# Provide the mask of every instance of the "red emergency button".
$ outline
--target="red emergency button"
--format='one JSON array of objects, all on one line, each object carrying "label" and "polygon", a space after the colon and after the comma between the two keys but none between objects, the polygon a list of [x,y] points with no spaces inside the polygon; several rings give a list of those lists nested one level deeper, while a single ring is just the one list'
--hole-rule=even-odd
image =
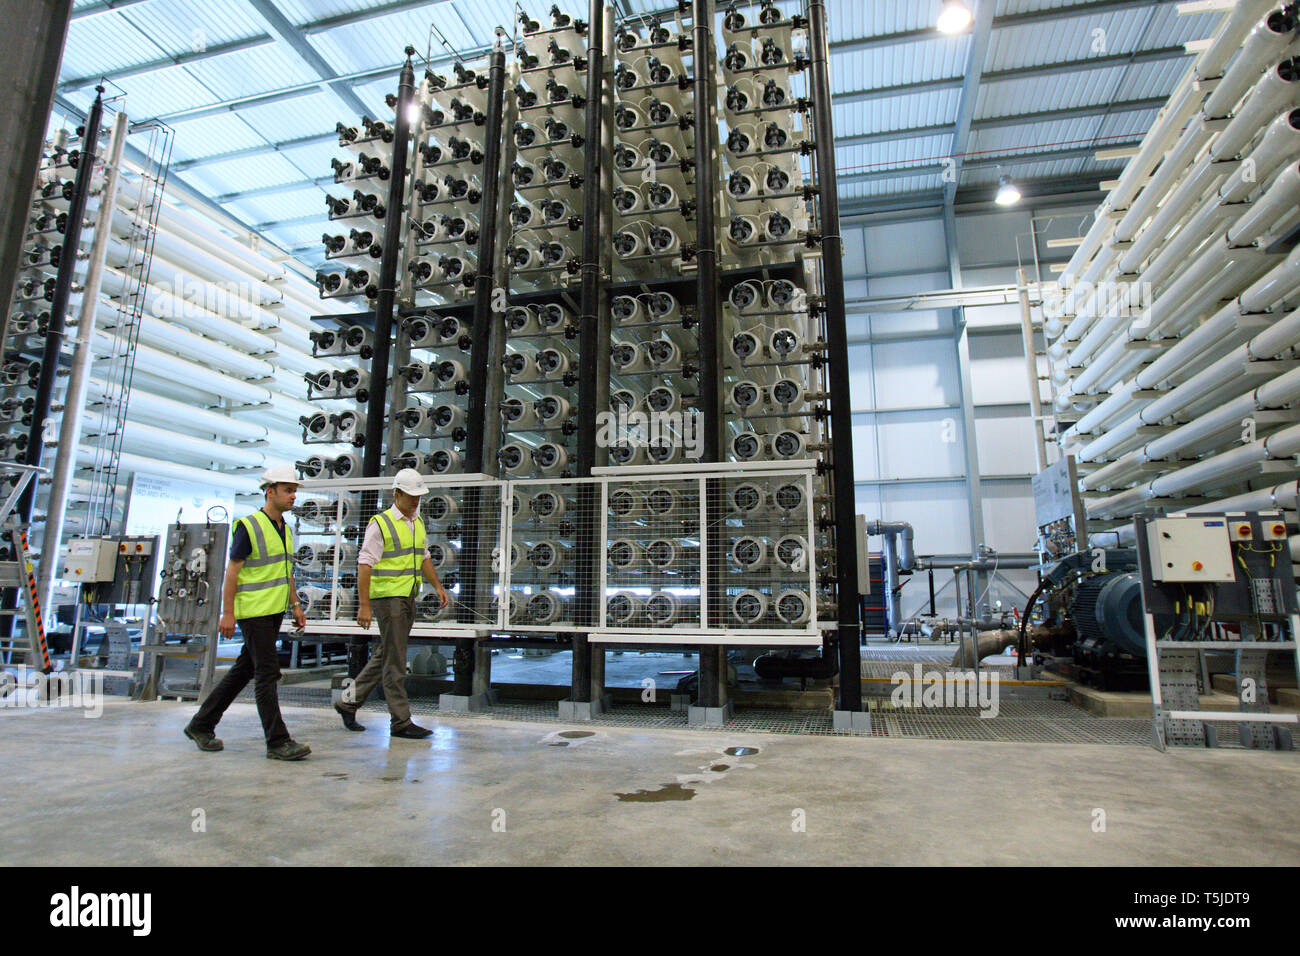
[{"label": "red emergency button", "polygon": [[1250,524],[1240,524],[1237,528],[1238,534],[1243,537],[1250,537],[1252,532]]},{"label": "red emergency button", "polygon": [[1192,569],[1198,572],[1203,570],[1203,566],[1202,562],[1196,561],[1192,561]]},{"label": "red emergency button", "polygon": [[1274,536],[1281,537],[1286,534],[1286,529],[1284,523],[1276,523],[1272,525],[1271,531]]}]

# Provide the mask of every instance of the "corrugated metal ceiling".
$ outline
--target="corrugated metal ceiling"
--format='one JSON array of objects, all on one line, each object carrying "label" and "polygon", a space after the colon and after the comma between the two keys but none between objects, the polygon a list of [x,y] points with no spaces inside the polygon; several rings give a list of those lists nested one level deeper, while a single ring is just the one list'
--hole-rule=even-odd
[{"label": "corrugated metal ceiling", "polygon": [[[175,161],[199,161],[173,174],[211,197],[256,190],[225,205],[248,224],[282,223],[267,234],[288,245],[313,242],[324,228],[323,190],[310,180],[329,174],[329,159],[338,152],[328,140],[281,148],[278,144],[329,133],[336,121],[357,121],[345,105],[353,95],[373,116],[385,116],[405,44],[445,56],[440,36],[456,52],[476,51],[490,42],[496,25],[514,32],[514,0],[204,0],[138,0],[117,10],[78,0],[61,71],[61,100],[83,111],[90,101],[88,86],[68,82],[107,73],[111,87],[127,92],[126,107],[134,118],[163,117],[209,108],[197,117],[175,118]],[[999,74],[975,85],[974,122],[959,186],[969,188],[997,183],[999,157],[1007,159],[1018,181],[1111,175],[1121,164],[1098,165],[1085,147],[1139,138],[1155,113],[1149,103],[1104,114],[1107,105],[1165,98],[1186,68],[1189,58],[1142,59],[1144,55],[1210,36],[1217,15],[1178,16],[1172,0],[1136,0],[1123,6],[1099,0],[967,0],[997,4],[981,72]],[[837,162],[845,173],[890,170],[896,173],[840,184],[845,203],[881,197],[930,197],[943,186],[938,176],[916,170],[951,155],[973,38],[940,36],[932,27],[938,0],[828,0],[833,86],[836,95],[889,88],[891,95],[835,102],[834,119],[839,140],[893,132],[903,135],[837,148]],[[667,11],[667,0],[616,0],[619,16]],[[1083,109],[1085,116],[1060,115],[1023,123],[980,124],[982,120]],[[1026,161],[1025,154],[1077,147],[1081,155],[1045,161]],[[560,9],[585,19],[584,0],[561,0]],[[544,17],[550,0],[536,0],[529,12]],[[281,19],[297,30],[288,37],[276,34]],[[777,0],[787,14],[801,8],[791,0]],[[1073,69],[1051,70],[1052,65],[1073,62]],[[320,81],[342,77],[331,89]],[[260,4],[279,16],[263,17]],[[381,68],[382,76],[356,76]],[[317,72],[317,57],[330,73]],[[320,222],[294,222],[315,215]]]}]

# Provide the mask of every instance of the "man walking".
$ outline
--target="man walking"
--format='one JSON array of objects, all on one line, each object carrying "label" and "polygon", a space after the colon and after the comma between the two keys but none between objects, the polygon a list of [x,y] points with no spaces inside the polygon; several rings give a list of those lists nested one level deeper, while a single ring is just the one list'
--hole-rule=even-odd
[{"label": "man walking", "polygon": [[266,740],[268,759],[301,760],[311,752],[309,747],[293,740],[284,724],[278,704],[279,661],[277,643],[284,614],[291,606],[297,630],[305,629],[306,619],[293,581],[293,536],[283,517],[293,507],[299,479],[292,465],[275,465],[262,474],[260,481],[266,500],[262,509],[236,521],[225,578],[219,632],[227,640],[232,638],[237,621],[245,642],[238,658],[219,685],[208,696],[183,732],[203,751],[222,751],[224,743],[215,737],[215,727],[228,707],[252,678],[255,684],[255,697]]},{"label": "man walking", "polygon": [[433,731],[413,723],[405,687],[408,638],[412,626],[421,577],[436,589],[443,608],[451,600],[440,582],[426,549],[426,528],[419,514],[420,497],[429,491],[421,475],[413,469],[401,469],[394,478],[394,506],[370,518],[358,556],[358,625],[367,630],[376,617],[380,628],[380,649],[371,656],[342,703],[334,705],[348,731],[365,730],[355,719],[356,712],[381,680],[390,714],[391,736],[414,739],[429,737]]}]

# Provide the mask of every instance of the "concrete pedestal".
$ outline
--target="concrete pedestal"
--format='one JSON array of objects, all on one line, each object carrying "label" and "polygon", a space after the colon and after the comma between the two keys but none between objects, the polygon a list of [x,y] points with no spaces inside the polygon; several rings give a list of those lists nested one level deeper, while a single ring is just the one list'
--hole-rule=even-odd
[{"label": "concrete pedestal", "polygon": [[558,715],[561,719],[579,721],[592,719],[609,710],[612,706],[612,695],[606,694],[592,701],[586,702],[580,702],[569,700],[562,700],[558,702]]},{"label": "concrete pedestal", "polygon": [[731,701],[727,701],[722,707],[703,707],[695,705],[689,705],[687,709],[689,726],[714,727],[722,728],[733,715],[734,707]]},{"label": "concrete pedestal", "polygon": [[859,711],[835,710],[833,714],[833,729],[837,732],[860,733],[871,733],[871,716],[869,712]]},{"label": "concrete pedestal", "polygon": [[486,709],[491,703],[489,694],[475,694],[471,696],[458,695],[447,693],[439,695],[439,710],[445,712],[459,713],[474,712],[480,712]]}]

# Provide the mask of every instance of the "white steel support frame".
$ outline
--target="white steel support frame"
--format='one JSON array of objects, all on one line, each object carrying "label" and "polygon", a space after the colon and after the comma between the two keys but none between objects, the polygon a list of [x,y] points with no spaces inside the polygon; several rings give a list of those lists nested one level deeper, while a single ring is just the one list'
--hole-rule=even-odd
[{"label": "white steel support frame", "polygon": [[[592,643],[655,645],[821,646],[822,640],[818,612],[814,489],[815,461],[801,460],[732,463],[702,472],[699,465],[656,466],[653,471],[623,467],[596,468],[591,478],[501,480],[483,474],[425,477],[431,494],[470,487],[498,489],[500,517],[493,557],[493,591],[498,597],[495,619],[477,624],[416,621],[411,630],[411,638],[442,639],[486,637],[494,633],[589,633]],[[808,545],[806,559],[806,583],[810,614],[805,624],[787,626],[737,627],[709,623],[707,601],[701,599],[699,626],[609,628],[607,615],[608,561],[601,562],[599,607],[595,626],[582,627],[569,623],[542,625],[512,622],[509,617],[511,578],[510,553],[514,536],[513,496],[516,489],[574,487],[580,484],[599,484],[601,506],[600,553],[608,552],[610,534],[608,507],[610,489],[625,486],[646,487],[673,476],[697,486],[701,510],[699,565],[701,595],[706,594],[708,530],[704,510],[706,481],[750,476],[798,482],[804,492],[804,506],[789,522],[805,528]],[[335,494],[332,582],[349,569],[340,566],[343,493],[383,493],[391,489],[391,478],[380,478],[307,480],[299,485],[304,493]],[[353,619],[339,617],[338,588],[332,587],[329,619],[308,621],[308,633],[327,635],[355,635],[357,624]]]},{"label": "white steel support frame", "polygon": [[[986,542],[980,470],[975,438],[974,404],[968,331],[963,306],[952,309],[953,340],[958,370],[963,430],[963,449],[965,458],[971,555],[973,560],[978,557],[980,545]],[[960,290],[962,286],[961,268],[956,236],[955,217],[951,204],[944,207],[943,223],[948,266],[953,290]]]},{"label": "white steel support frame", "polygon": [[[372,492],[381,495],[392,490],[392,477],[305,480],[299,484],[300,490],[307,493],[336,494],[334,521],[332,581],[329,619],[310,619],[306,632],[315,634],[355,636],[358,626],[354,618],[340,618],[337,581],[346,568],[340,567],[340,546],[342,542],[342,503],[344,493]],[[491,625],[416,621],[409,635],[414,638],[439,638],[450,639],[486,636],[494,630]],[[452,489],[497,486],[505,493],[505,483],[484,474],[462,474],[442,477],[424,477],[431,494]],[[505,554],[505,523],[499,520],[498,538],[494,549],[494,565],[498,554]],[[504,568],[502,591],[508,586],[508,561],[501,561],[499,566]],[[283,633],[292,632],[292,622],[286,621],[282,628]],[[370,515],[357,515],[359,525],[369,520]],[[508,510],[509,498],[505,496],[503,509]]]}]

